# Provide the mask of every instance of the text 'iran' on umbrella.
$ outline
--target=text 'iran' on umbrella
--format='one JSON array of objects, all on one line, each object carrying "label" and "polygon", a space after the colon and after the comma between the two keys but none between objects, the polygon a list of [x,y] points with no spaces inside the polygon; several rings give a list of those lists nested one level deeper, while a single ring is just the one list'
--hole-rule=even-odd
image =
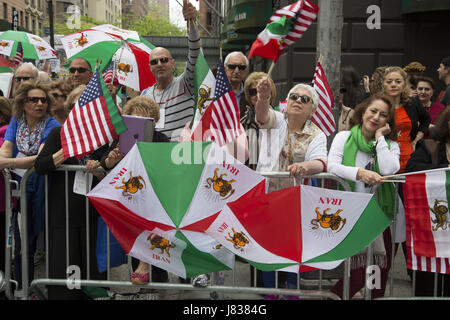
[{"label": "text 'iran' on umbrella", "polygon": [[[137,33],[106,25],[100,26],[78,32],[62,37],[61,40],[67,56],[71,60],[78,58],[82,58],[89,62],[91,66],[95,66],[98,59],[104,62],[99,68],[102,72],[112,60],[114,62],[115,70],[115,76],[118,80],[120,84],[127,86],[137,91],[141,91],[155,83],[154,77],[150,69],[149,60],[149,54],[153,47],[150,43],[141,41],[142,39]],[[130,32],[130,37],[124,38],[121,36],[127,32]]]},{"label": "text 'iran' on umbrella", "polygon": [[21,31],[8,30],[0,33],[0,53],[7,56],[14,57],[16,54],[17,49],[20,43],[22,48],[23,54],[23,59],[28,59],[41,60],[57,58],[55,50],[44,40],[40,37],[36,35]]},{"label": "text 'iran' on umbrella", "polygon": [[87,196],[96,208],[125,252],[134,257],[185,278],[216,271],[231,269],[234,264],[234,254],[204,232],[226,203],[244,196],[264,193],[265,187],[264,178],[233,158],[216,144],[208,142],[154,143],[138,142],[121,161]]}]

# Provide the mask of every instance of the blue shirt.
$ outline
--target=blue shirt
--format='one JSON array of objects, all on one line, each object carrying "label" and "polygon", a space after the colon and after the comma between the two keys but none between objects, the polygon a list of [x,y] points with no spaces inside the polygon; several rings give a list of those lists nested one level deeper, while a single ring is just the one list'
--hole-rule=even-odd
[{"label": "blue shirt", "polygon": [[244,85],[242,82],[240,90],[237,94],[235,92],[235,96],[237,101],[237,105],[240,106],[240,100],[244,92]]},{"label": "blue shirt", "polygon": [[[9,141],[13,143],[14,145],[13,157],[17,157],[18,151],[16,144],[16,136],[18,125],[18,121],[13,117],[12,117],[7,130],[5,134],[4,141]],[[50,117],[47,122],[40,142],[40,145],[44,143],[45,143],[47,137],[50,132],[53,128],[58,127],[60,126],[59,122],[55,119]]]}]

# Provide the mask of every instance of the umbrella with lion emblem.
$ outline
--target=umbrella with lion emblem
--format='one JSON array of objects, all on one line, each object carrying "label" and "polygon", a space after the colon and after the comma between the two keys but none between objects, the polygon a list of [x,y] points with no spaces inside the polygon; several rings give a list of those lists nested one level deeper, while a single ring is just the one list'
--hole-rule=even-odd
[{"label": "umbrella with lion emblem", "polygon": [[222,148],[211,142],[153,143],[138,142],[112,171],[87,195],[126,253],[134,257],[185,278],[193,277],[201,274],[233,268],[235,255],[204,232],[227,202],[234,201],[244,195],[248,196],[264,193],[265,187],[265,179],[232,157]]}]

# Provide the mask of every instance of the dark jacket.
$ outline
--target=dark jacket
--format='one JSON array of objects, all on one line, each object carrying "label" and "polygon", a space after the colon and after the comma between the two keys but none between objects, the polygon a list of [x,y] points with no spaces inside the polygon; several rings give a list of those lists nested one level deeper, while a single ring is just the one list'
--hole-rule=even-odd
[{"label": "dark jacket", "polygon": [[429,114],[417,98],[412,98],[405,106],[406,111],[411,121],[412,126],[410,134],[411,140],[412,142],[416,138],[418,131],[422,131],[425,134],[427,134],[429,125],[431,121],[431,118]]},{"label": "dark jacket", "polygon": [[[437,147],[435,152],[428,150],[426,145],[428,140],[431,142],[435,142],[434,140],[428,139],[422,139],[417,142],[415,151],[412,153],[411,157],[406,165],[405,172],[414,172],[433,169],[439,168],[443,168],[448,167],[449,163],[447,159],[446,152],[446,148],[445,143],[437,143]],[[435,163],[433,163],[433,158],[436,157]],[[430,154],[434,152],[434,155]]]}]

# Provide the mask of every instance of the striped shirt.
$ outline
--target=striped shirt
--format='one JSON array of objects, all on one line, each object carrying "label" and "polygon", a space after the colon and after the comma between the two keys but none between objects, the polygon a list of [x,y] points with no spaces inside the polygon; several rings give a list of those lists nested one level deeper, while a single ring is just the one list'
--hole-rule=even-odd
[{"label": "striped shirt", "polygon": [[164,120],[164,127],[156,130],[165,134],[172,141],[178,141],[181,132],[185,125],[192,120],[193,114],[194,101],[193,97],[194,91],[194,70],[199,52],[200,44],[200,37],[198,28],[190,28],[188,39],[188,59],[186,64],[186,68],[182,75],[175,78],[163,91],[159,92],[155,90],[156,84],[144,90],[141,94],[149,97],[159,104],[161,112],[161,116]]}]

